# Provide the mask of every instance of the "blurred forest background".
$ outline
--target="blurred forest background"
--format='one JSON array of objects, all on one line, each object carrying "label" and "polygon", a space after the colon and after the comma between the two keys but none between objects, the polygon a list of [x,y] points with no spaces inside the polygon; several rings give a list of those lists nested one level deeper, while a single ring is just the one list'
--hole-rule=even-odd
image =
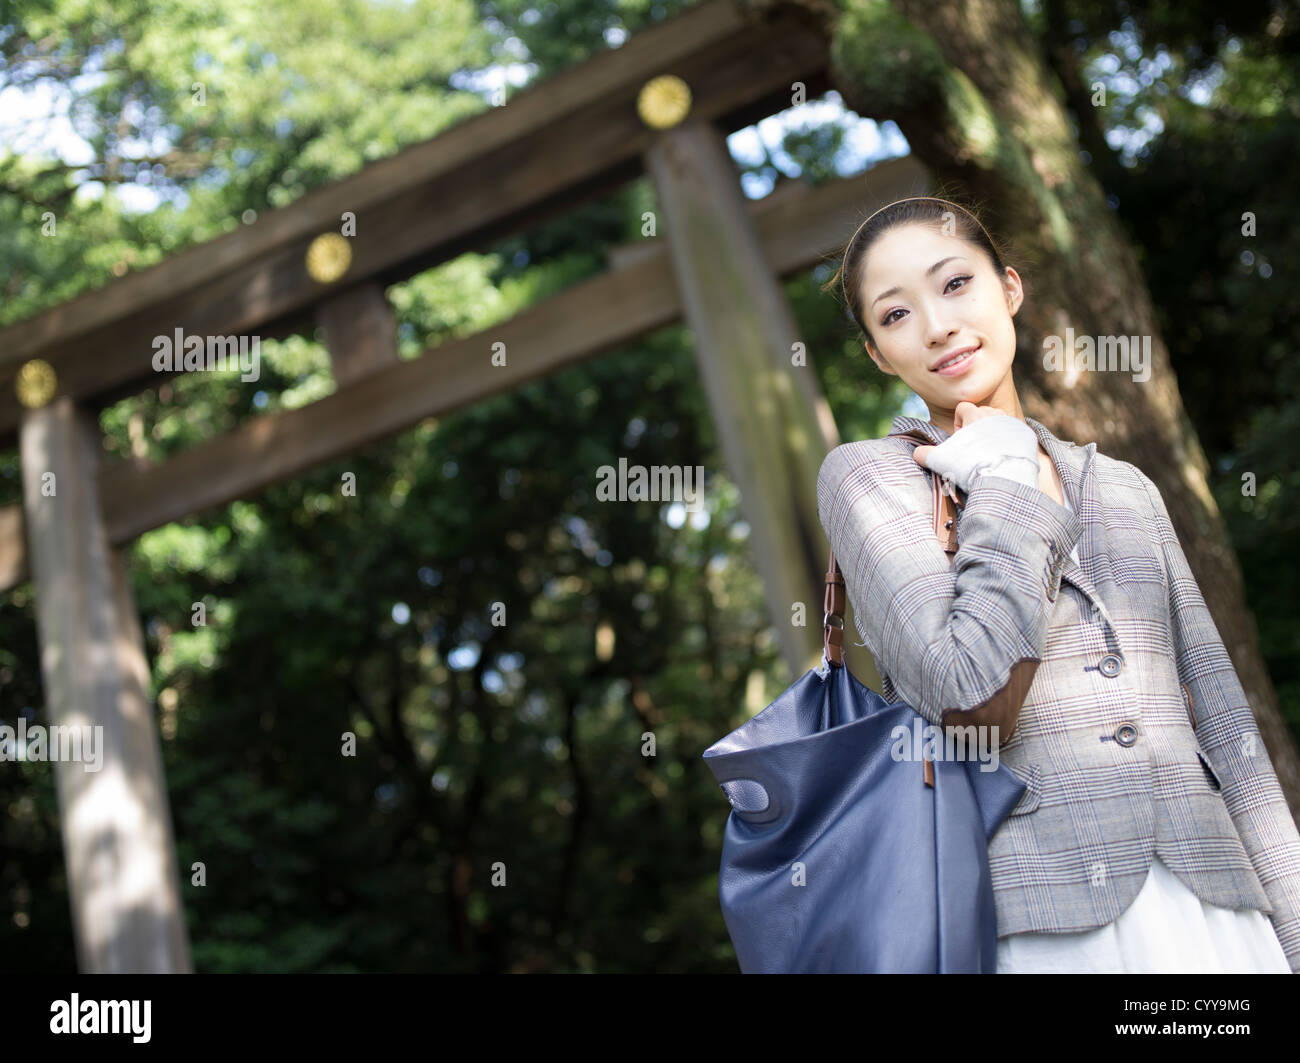
[{"label": "blurred forest background", "polygon": [[[715,889],[726,802],[699,754],[790,683],[771,632],[733,488],[724,471],[685,328],[679,328],[418,428],[258,496],[143,535],[132,550],[133,580],[150,658],[194,964],[198,971],[735,971]],[[454,124],[688,6],[669,0],[257,0],[0,0],[0,326],[229,230]],[[1138,250],[1188,410],[1216,474],[1212,484],[1239,554],[1269,668],[1292,729],[1300,735],[1300,579],[1294,553],[1300,527],[1300,300],[1291,279],[1300,260],[1298,16],[1293,3],[1024,2],[1024,13],[1064,83],[1107,86],[1106,102],[1080,131],[1081,147]],[[602,268],[609,248],[636,241],[653,189],[643,180],[479,254],[468,254],[391,288],[403,356],[487,326]],[[304,405],[333,389],[326,351],[316,337],[262,343],[263,379],[196,373],[105,409],[101,422],[114,457],[157,460],[268,411]],[[51,764],[0,763],[0,969],[29,972],[75,969]],[[858,121],[830,96],[731,142],[747,195],[763,196],[779,181],[844,177],[907,147],[886,122],[870,158],[852,146]],[[828,264],[785,285],[845,441],[884,434],[909,393],[870,365],[839,303],[818,292]],[[0,595],[0,723],[44,719],[31,584]],[[597,504],[595,469],[628,462],[706,468],[706,519],[652,503]],[[0,506],[21,500],[18,457],[0,453]],[[489,623],[494,601],[518,603],[504,628]],[[1239,235],[1244,210],[1266,220],[1252,239]],[[495,860],[508,864],[509,889],[489,885]],[[338,496],[342,472],[357,473],[357,497]],[[340,757],[340,734],[360,736],[356,758]],[[1241,497],[1241,471],[1257,473],[1258,496]],[[190,626],[193,602],[208,604],[208,626]],[[207,886],[190,885],[192,862],[207,864]],[[57,238],[41,235],[44,212],[58,214]],[[656,734],[658,757],[640,755],[644,731]],[[205,82],[208,105],[192,105],[193,82]]]}]

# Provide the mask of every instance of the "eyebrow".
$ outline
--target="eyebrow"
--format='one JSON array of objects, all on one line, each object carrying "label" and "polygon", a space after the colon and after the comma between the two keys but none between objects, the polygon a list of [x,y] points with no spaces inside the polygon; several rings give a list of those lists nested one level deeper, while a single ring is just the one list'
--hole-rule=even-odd
[{"label": "eyebrow", "polygon": [[[963,258],[965,256],[949,256],[933,264],[926,272],[927,277],[933,274],[948,262]],[[891,295],[898,293],[901,289],[898,285],[881,293],[871,304],[873,308],[877,302]]]}]

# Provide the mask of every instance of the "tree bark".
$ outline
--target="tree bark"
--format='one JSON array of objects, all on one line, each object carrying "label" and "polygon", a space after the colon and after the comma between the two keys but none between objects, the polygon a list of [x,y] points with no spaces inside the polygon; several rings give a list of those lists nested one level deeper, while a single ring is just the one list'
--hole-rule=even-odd
[{"label": "tree bark", "polygon": [[[1026,299],[1016,317],[1018,390],[1025,411],[1067,440],[1097,443],[1100,452],[1140,467],[1159,486],[1190,563],[1247,695],[1293,815],[1300,813],[1300,759],[1265,666],[1239,566],[1208,483],[1209,466],[1186,412],[1137,259],[1094,176],[1082,162],[1064,103],[1065,94],[1013,0],[968,0],[958,4],[928,0],[840,0],[833,22],[832,77],[847,106],[865,117],[894,120],[941,185],[975,204],[993,237],[1017,252],[1005,260],[1026,279]],[[1066,336],[1067,327],[1077,336],[1150,338],[1149,379],[1135,382],[1131,372],[1063,372],[1044,368],[1043,339]],[[806,0],[810,9],[827,19],[826,0]]]}]

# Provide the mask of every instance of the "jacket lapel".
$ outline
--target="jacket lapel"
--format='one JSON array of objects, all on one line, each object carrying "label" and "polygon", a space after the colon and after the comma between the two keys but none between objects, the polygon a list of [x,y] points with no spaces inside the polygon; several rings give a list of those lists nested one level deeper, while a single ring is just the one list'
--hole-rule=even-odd
[{"label": "jacket lapel", "polygon": [[1067,500],[1078,515],[1083,526],[1078,549],[1082,566],[1071,557],[1066,558],[1061,571],[1061,578],[1070,582],[1086,595],[1105,621],[1113,628],[1113,623],[1105,608],[1097,583],[1109,581],[1109,574],[1102,571],[1104,554],[1101,532],[1102,527],[1096,494],[1095,458],[1097,443],[1091,442],[1081,447],[1073,443],[1062,442],[1041,423],[1026,416],[1026,422],[1034,429],[1042,446],[1054,463],[1060,476]]}]

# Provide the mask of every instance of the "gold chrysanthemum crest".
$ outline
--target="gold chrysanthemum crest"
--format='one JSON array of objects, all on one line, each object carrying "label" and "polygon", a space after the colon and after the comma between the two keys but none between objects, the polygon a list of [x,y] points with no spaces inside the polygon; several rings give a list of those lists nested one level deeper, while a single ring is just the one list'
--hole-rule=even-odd
[{"label": "gold chrysanthemum crest", "polygon": [[306,268],[312,279],[323,284],[335,282],[345,274],[350,266],[352,254],[348,239],[336,233],[324,233],[313,240],[306,253]]},{"label": "gold chrysanthemum crest", "polygon": [[34,359],[25,363],[18,372],[15,385],[18,398],[23,406],[30,409],[40,408],[48,404],[54,396],[57,388],[57,375],[53,367],[46,361],[39,359]]},{"label": "gold chrysanthemum crest", "polygon": [[691,91],[685,81],[674,75],[662,75],[647,82],[639,92],[637,104],[638,112],[644,124],[655,129],[667,129],[678,125],[690,113],[692,98]]}]

